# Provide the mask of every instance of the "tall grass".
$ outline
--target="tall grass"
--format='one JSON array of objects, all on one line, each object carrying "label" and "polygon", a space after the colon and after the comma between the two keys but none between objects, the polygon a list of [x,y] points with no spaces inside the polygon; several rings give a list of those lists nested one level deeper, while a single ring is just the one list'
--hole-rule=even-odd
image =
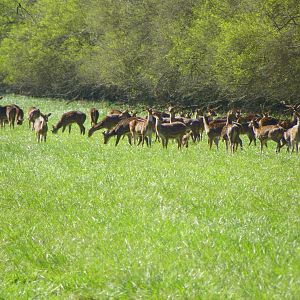
[{"label": "tall grass", "polygon": [[[208,151],[207,140],[178,152],[176,145],[171,143],[166,151],[158,142],[152,148],[129,146],[125,138],[116,148],[112,139],[108,145],[103,144],[101,132],[96,132],[91,139],[80,135],[78,127],[73,126],[72,133],[53,135],[50,131],[47,143],[38,144],[34,135],[25,123],[14,130],[0,129],[0,218],[0,298],[7,299],[45,298],[58,299],[146,298],[163,299],[169,298],[206,299],[242,298],[261,299],[296,299],[300,297],[300,208],[300,156],[285,153],[275,154],[275,145],[270,144],[263,155],[259,155],[259,147],[245,147],[245,151],[230,155],[226,154],[224,144],[219,151]],[[101,107],[103,116],[108,108],[105,104],[74,102],[67,105],[63,101],[7,96],[1,103],[17,103],[26,110],[29,106],[37,105],[45,112],[53,112],[49,124],[55,124],[63,112],[78,108],[86,113],[91,106]]]}]

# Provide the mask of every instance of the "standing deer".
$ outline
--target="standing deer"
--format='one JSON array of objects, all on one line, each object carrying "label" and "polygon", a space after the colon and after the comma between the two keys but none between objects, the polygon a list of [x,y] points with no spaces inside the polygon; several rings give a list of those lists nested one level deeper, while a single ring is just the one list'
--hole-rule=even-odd
[{"label": "standing deer", "polygon": [[129,124],[131,134],[134,140],[134,144],[136,144],[136,141],[137,137],[140,137],[140,142],[139,140],[138,146],[142,141],[142,146],[144,145],[144,141],[146,140],[147,146],[151,146],[152,142],[152,138],[153,124],[154,124],[152,110],[150,107],[148,110],[148,114],[146,119],[138,118],[133,119]]},{"label": "standing deer", "polygon": [[39,117],[36,119],[35,120],[34,125],[34,129],[36,133],[37,141],[38,143],[43,141],[46,142],[46,140],[48,129],[48,124],[47,124],[49,116],[52,114],[50,113],[45,115],[41,113]]},{"label": "standing deer", "polygon": [[86,114],[82,113],[84,112],[76,111],[72,111],[64,113],[59,121],[55,126],[53,125],[52,133],[56,134],[61,127],[63,133],[68,125],[69,127],[69,134],[71,131],[71,126],[73,123],[77,123],[77,124],[80,128],[80,133],[84,135],[85,133],[85,128],[83,125],[86,119]]},{"label": "standing deer", "polygon": [[[276,142],[277,143],[276,152],[276,153],[280,152],[280,148],[287,142],[284,139],[284,130],[281,126],[277,125],[273,125],[259,126],[258,122],[254,119],[250,122],[249,127],[253,128],[256,138],[260,140],[260,146],[261,144],[260,151],[262,154],[263,150],[263,146],[266,145],[267,140],[272,140]],[[283,145],[281,145],[281,140],[283,143]]]},{"label": "standing deer", "polygon": [[223,127],[225,126],[226,122],[217,123],[213,124],[209,123],[208,117],[206,115],[202,116],[205,130],[205,131],[208,137],[209,148],[211,149],[212,147],[213,141],[218,149],[219,140],[222,132]]},{"label": "standing deer", "polygon": [[99,111],[95,108],[91,108],[90,112],[91,124],[92,127],[96,125],[98,121],[99,115]]},{"label": "standing deer", "polygon": [[39,109],[35,107],[30,107],[28,110],[28,114],[29,128],[31,127],[33,131],[34,129],[34,123],[36,119],[40,117],[41,113]]},{"label": "standing deer", "polygon": [[183,137],[187,132],[188,131],[188,127],[184,124],[182,122],[162,123],[161,118],[156,115],[153,116],[156,118],[156,124],[155,126],[157,134],[160,138],[162,142],[163,147],[167,148],[168,142],[169,139],[173,139],[177,140],[178,145],[178,149],[180,149],[182,145],[182,141]]},{"label": "standing deer", "polygon": [[297,119],[297,124],[287,130],[284,134],[284,138],[287,143],[288,149],[287,147],[288,152],[291,148],[292,151],[291,152],[293,153],[296,147],[296,151],[297,155],[299,151],[300,133],[300,115],[295,109],[295,112],[294,112]]},{"label": "standing deer", "polygon": [[239,136],[241,131],[241,125],[238,123],[233,123],[232,119],[233,115],[232,112],[228,112],[227,116],[227,120],[225,125],[222,130],[221,135],[225,141],[226,143],[226,149],[228,152],[228,143],[229,141],[231,153],[233,154],[235,150],[237,150],[239,144],[242,150],[242,141]]}]

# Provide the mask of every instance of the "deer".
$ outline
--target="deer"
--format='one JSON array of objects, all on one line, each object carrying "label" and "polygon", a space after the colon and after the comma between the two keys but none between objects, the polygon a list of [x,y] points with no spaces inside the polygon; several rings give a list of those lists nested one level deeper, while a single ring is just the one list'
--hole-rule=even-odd
[{"label": "deer", "polygon": [[44,114],[40,113],[40,115],[34,122],[34,129],[36,133],[37,141],[38,143],[43,141],[46,142],[46,140],[48,129],[48,119],[51,114],[52,113]]},{"label": "deer", "polygon": [[130,122],[137,118],[135,117],[129,117],[131,118],[122,119],[119,121],[117,125],[110,130],[102,133],[104,137],[104,144],[107,144],[110,138],[114,136],[118,137],[116,139],[115,147],[116,146],[117,146],[122,136],[127,135],[128,137],[128,141],[130,145],[132,144],[131,139],[130,127],[129,126]]},{"label": "deer", "polygon": [[153,112],[151,108],[148,109],[148,114],[146,119],[138,118],[133,119],[129,124],[131,134],[134,140],[134,144],[136,144],[136,141],[137,137],[140,137],[140,142],[139,140],[138,146],[142,141],[142,146],[144,145],[144,141],[146,140],[147,146],[151,147],[152,141],[152,134],[154,121],[153,120]]},{"label": "deer", "polygon": [[6,113],[6,106],[0,106],[0,122],[1,128],[5,127],[5,123],[8,122],[7,116]]},{"label": "deer", "polygon": [[227,120],[225,125],[222,130],[221,135],[225,141],[226,143],[226,149],[228,153],[228,141],[230,145],[231,154],[233,154],[235,150],[237,150],[239,144],[242,150],[242,141],[239,136],[241,131],[241,125],[238,123],[234,123],[232,119],[233,115],[232,111],[231,111],[227,113]]},{"label": "deer", "polygon": [[91,108],[90,111],[91,127],[95,126],[98,122],[99,116],[99,111],[95,108]]},{"label": "deer", "polygon": [[15,105],[10,105],[6,106],[6,115],[9,125],[10,128],[14,128],[17,112],[16,107],[13,106]]},{"label": "deer", "polygon": [[[18,106],[14,104],[10,105],[5,106],[6,110],[6,119],[8,122],[10,127],[14,128],[15,123],[15,121],[17,125],[22,125],[24,116],[24,113],[22,109]],[[5,123],[4,121],[3,125]]]},{"label": "deer", "polygon": [[35,107],[30,107],[28,110],[28,114],[29,128],[33,128],[31,129],[34,130],[34,123],[36,119],[40,117],[41,113],[40,109],[39,109]]},{"label": "deer", "polygon": [[207,115],[203,115],[202,117],[205,131],[208,137],[208,141],[210,150],[211,150],[213,142],[214,142],[218,150],[218,147],[219,141],[222,131],[222,130],[226,123],[224,122],[218,123],[212,124],[214,123],[209,123],[208,117]]},{"label": "deer", "polygon": [[296,125],[295,125],[287,130],[286,130],[284,134],[284,138],[287,144],[287,151],[289,152],[290,148],[292,150],[291,153],[293,153],[296,147],[296,151],[297,155],[299,151],[300,133],[300,115],[295,109],[294,113],[296,117],[297,121]]},{"label": "deer", "polygon": [[123,119],[129,118],[131,117],[127,110],[120,114],[113,114],[105,116],[100,122],[91,127],[88,133],[88,137],[91,137],[95,131],[97,131],[103,128],[107,128],[107,132],[113,128]]},{"label": "deer", "polygon": [[[277,143],[276,152],[277,153],[279,153],[281,148],[286,142],[284,138],[284,130],[281,126],[277,125],[273,125],[259,126],[259,123],[254,119],[250,122],[249,127],[253,128],[256,138],[260,140],[260,149],[261,155],[263,152],[263,146],[266,145],[267,140],[272,140],[276,142]],[[281,140],[283,143],[283,145],[281,145]]]},{"label": "deer", "polygon": [[167,149],[168,141],[169,139],[173,139],[177,140],[178,145],[178,149],[181,149],[183,136],[187,133],[188,129],[188,128],[185,124],[181,122],[163,123],[160,117],[156,115],[154,115],[156,122],[155,127],[157,135],[159,136],[162,142],[162,146]]},{"label": "deer", "polygon": [[258,125],[262,127],[262,126],[273,125],[277,125],[279,121],[278,119],[271,117],[270,118],[269,112],[263,112],[263,117],[259,120]]},{"label": "deer", "polygon": [[[122,114],[122,111],[115,109],[110,110],[107,114],[108,115],[118,115]],[[128,110],[127,111],[128,113]]]},{"label": "deer", "polygon": [[80,127],[80,134],[85,134],[85,128],[83,125],[86,119],[86,114],[82,112],[78,111],[71,111],[64,113],[61,118],[55,126],[53,125],[52,133],[56,134],[61,127],[63,133],[68,125],[69,127],[69,135],[71,131],[71,126],[74,122],[75,123]]},{"label": "deer", "polygon": [[249,127],[249,123],[252,119],[257,117],[257,115],[251,114],[250,114],[246,116],[242,116],[241,111],[242,110],[236,110],[236,111],[235,115],[237,119],[237,124],[238,122],[241,126],[240,127],[240,135],[247,135],[248,139],[249,139],[249,143],[248,145],[250,146],[252,142],[253,140],[253,142],[256,147],[256,138],[253,129],[253,127]]}]

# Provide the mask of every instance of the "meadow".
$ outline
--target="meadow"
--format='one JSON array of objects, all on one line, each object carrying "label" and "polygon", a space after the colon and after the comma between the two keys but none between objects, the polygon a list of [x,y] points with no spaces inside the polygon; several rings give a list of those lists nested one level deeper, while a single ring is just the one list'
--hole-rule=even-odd
[{"label": "meadow", "polygon": [[[220,151],[208,149],[207,140],[178,151],[175,143],[170,143],[167,150],[157,143],[151,148],[130,146],[125,138],[116,148],[112,139],[104,146],[101,131],[96,132],[91,138],[79,135],[79,127],[73,126],[70,136],[67,132],[55,135],[49,132],[47,143],[38,144],[26,120],[23,125],[11,130],[7,127],[0,132],[0,299],[177,299],[299,299],[300,292],[300,155],[287,154],[284,148],[280,154],[275,154],[275,144],[271,142],[261,156],[258,146],[247,146],[246,138],[244,150],[231,155],[226,153],[225,145],[221,144]],[[43,112],[52,112],[49,122],[49,127],[56,123],[63,112],[75,109],[88,113],[90,106],[98,107],[102,117],[109,108],[108,104],[79,101],[68,104],[64,101],[7,95],[1,101],[0,105],[16,103],[26,110],[33,105],[40,107]],[[90,128],[89,119],[85,123],[86,129]]]}]

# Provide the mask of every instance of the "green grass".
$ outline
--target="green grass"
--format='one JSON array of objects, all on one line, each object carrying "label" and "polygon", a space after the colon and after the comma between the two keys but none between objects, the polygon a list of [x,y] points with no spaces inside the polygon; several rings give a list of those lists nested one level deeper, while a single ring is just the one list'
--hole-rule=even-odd
[{"label": "green grass", "polygon": [[[108,145],[103,144],[101,132],[96,132],[91,139],[79,135],[79,128],[74,126],[71,135],[59,131],[58,135],[49,134],[47,143],[38,144],[33,134],[26,123],[12,130],[8,128],[0,131],[0,299],[101,299],[105,298],[200,299],[296,299],[300,297],[300,167],[300,156],[287,154],[283,151],[276,156],[274,143],[260,156],[259,147],[245,147],[245,151],[230,155],[226,154],[224,144],[218,153],[215,149],[209,152],[206,140],[181,151],[172,142],[167,150],[163,150],[161,145],[156,143],[152,148],[130,147],[124,138],[116,148],[112,139]],[[92,106],[100,107],[103,115],[108,108],[105,104],[74,102],[68,105],[64,102],[12,96],[6,96],[1,105],[15,102],[26,110],[30,105],[38,105],[45,112],[53,112],[48,124],[55,124],[62,113],[68,110],[79,109],[85,112]]]}]

